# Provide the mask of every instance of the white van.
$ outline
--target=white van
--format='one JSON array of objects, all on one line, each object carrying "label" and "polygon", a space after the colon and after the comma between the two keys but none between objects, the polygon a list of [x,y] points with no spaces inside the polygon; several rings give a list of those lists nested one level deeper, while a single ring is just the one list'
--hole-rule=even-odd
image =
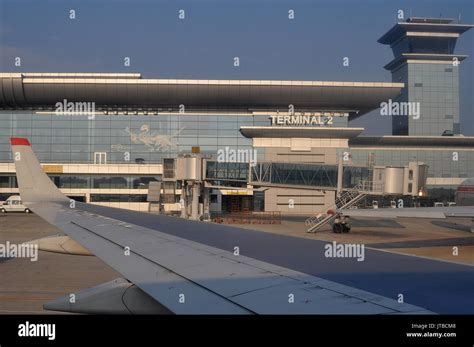
[{"label": "white van", "polygon": [[30,213],[31,211],[27,207],[22,204],[21,197],[18,195],[13,195],[15,196],[10,196],[7,200],[0,205],[0,211],[1,213],[14,212],[21,212]]}]

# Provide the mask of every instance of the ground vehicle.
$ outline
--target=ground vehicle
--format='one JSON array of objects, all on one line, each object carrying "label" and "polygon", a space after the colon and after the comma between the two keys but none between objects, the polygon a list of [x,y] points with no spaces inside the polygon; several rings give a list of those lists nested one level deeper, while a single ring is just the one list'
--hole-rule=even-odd
[{"label": "ground vehicle", "polygon": [[444,207],[444,204],[441,202],[435,202],[434,205],[434,207]]},{"label": "ground vehicle", "polygon": [[0,211],[1,213],[12,212],[21,212],[30,213],[30,212],[29,208],[22,204],[21,197],[18,195],[13,195],[15,196],[10,196],[0,207]]},{"label": "ground vehicle", "polygon": [[351,224],[349,222],[349,217],[345,216],[341,214],[337,214],[337,216],[334,222],[332,230],[335,233],[347,233],[349,232],[351,228]]}]

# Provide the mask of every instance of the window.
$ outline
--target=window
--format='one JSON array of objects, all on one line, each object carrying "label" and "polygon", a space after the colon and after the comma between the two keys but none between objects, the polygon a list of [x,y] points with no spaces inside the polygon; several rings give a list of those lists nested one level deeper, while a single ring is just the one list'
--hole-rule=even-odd
[{"label": "window", "polygon": [[413,170],[409,170],[409,178],[408,176],[409,180],[413,180]]},{"label": "window", "polygon": [[101,164],[106,164],[106,152],[94,152],[94,164],[98,164],[103,165]]},{"label": "window", "polygon": [[456,134],[460,134],[460,123],[453,123],[453,133]]},{"label": "window", "polygon": [[129,188],[128,184],[127,179],[126,177],[116,176],[93,176],[92,179],[92,188],[105,189],[121,188],[122,189]]},{"label": "window", "polygon": [[146,195],[122,194],[91,194],[90,197],[90,201],[93,202],[146,202]]},{"label": "window", "polygon": [[174,159],[168,158],[164,158],[163,161],[163,177],[166,178],[170,178],[170,179],[174,178],[175,174],[175,163]]},{"label": "window", "polygon": [[9,188],[10,186],[10,177],[8,176],[0,176],[0,187],[3,188]]},{"label": "window", "polygon": [[63,175],[59,176],[59,183],[58,187],[61,188],[87,188],[89,187],[89,183],[88,176],[76,176]]},{"label": "window", "polygon": [[408,186],[408,192],[411,193],[412,193],[413,189],[413,183],[409,183]]},{"label": "window", "polygon": [[210,203],[214,204],[218,203],[218,198],[217,200],[218,196],[215,194],[211,194],[210,197]]},{"label": "window", "polygon": [[133,187],[135,189],[147,189],[151,181],[159,181],[154,177],[140,177],[133,179],[133,183],[132,181]]}]

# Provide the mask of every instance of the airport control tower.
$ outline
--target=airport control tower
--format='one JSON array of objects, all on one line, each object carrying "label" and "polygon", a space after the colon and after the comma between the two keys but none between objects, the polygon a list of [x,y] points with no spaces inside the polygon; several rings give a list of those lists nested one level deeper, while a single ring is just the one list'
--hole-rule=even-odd
[{"label": "airport control tower", "polygon": [[441,18],[428,18],[410,17],[404,22],[399,22],[381,37],[377,42],[391,46],[395,58],[384,67],[392,73],[392,81],[406,83],[402,93],[395,101],[402,102],[419,102],[420,110],[420,117],[400,116],[392,116],[392,135],[422,135],[427,136],[456,135],[460,134],[459,107],[459,68],[467,55],[454,54],[456,42],[460,35],[474,26],[455,23],[453,19]]}]

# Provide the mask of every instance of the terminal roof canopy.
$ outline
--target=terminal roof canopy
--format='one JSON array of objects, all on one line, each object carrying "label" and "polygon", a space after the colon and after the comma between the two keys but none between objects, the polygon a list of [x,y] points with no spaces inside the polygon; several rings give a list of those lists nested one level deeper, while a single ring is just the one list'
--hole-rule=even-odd
[{"label": "terminal roof canopy", "polygon": [[363,132],[364,128],[348,128],[326,127],[295,127],[261,126],[243,126],[239,128],[242,135],[248,138],[307,138],[328,139],[332,138],[347,139],[358,137]]},{"label": "terminal roof canopy", "polygon": [[194,109],[243,110],[277,110],[286,111],[291,103],[298,110],[326,110],[351,111],[354,118],[379,107],[380,103],[396,97],[404,87],[404,83],[362,82],[296,81],[282,80],[224,80],[170,79],[144,79],[138,74],[50,73],[0,73],[0,107],[5,108],[47,106],[51,107],[65,99],[69,102],[95,102],[98,106],[123,107],[159,107],[174,111],[181,104],[186,105],[186,110]]}]

